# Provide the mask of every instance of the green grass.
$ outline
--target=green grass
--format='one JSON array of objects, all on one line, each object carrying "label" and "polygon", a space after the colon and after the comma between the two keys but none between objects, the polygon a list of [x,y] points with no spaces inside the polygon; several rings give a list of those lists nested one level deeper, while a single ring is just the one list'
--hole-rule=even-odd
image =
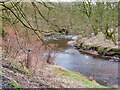
[{"label": "green grass", "polygon": [[[16,88],[21,88],[18,84],[13,82],[7,81],[10,86],[14,86]],[[1,75],[7,78],[3,72],[1,71],[0,70],[0,75]]]},{"label": "green grass", "polygon": [[1,71],[0,70],[0,75],[5,76],[5,74]]},{"label": "green grass", "polygon": [[16,83],[8,81],[8,83],[10,86],[14,86],[16,88],[20,88],[20,86]]},{"label": "green grass", "polygon": [[65,77],[66,81],[68,76],[70,79],[70,80],[74,81],[75,80],[81,81],[83,85],[87,86],[85,87],[99,88],[107,88],[107,87],[100,85],[96,82],[95,81],[91,81],[85,77],[76,72],[66,71],[64,69],[58,68],[54,71],[56,72],[56,76],[58,77],[62,77],[63,75],[67,77],[66,78]]}]

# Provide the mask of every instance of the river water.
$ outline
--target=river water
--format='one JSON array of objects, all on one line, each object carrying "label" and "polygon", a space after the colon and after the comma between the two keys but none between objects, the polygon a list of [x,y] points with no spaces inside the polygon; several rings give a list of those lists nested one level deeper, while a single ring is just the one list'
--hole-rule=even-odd
[{"label": "river water", "polygon": [[[94,57],[87,54],[82,54],[84,53],[80,52],[73,47],[72,47],[68,45],[67,44],[68,41],[73,40],[71,39],[75,36],[63,36],[65,37],[59,36],[60,37],[56,36],[52,36],[52,37],[47,37],[48,42],[47,40],[47,42],[51,44],[55,44],[57,49],[55,50],[51,54],[51,56],[55,56],[54,64],[65,68],[66,69],[72,71],[76,71],[87,76],[87,77],[91,77],[99,83],[99,84],[110,87],[114,85],[118,85],[118,66],[119,62],[114,62],[110,60],[107,60],[103,58],[98,57]],[[48,39],[49,38],[49,41]]]}]

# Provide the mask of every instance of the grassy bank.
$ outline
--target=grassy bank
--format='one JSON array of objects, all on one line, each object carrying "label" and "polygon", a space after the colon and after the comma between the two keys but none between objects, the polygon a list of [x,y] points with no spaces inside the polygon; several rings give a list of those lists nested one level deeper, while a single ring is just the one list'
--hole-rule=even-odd
[{"label": "grassy bank", "polygon": [[63,83],[68,82],[73,85],[74,88],[82,88],[80,87],[85,88],[107,88],[107,87],[100,85],[94,80],[91,79],[90,81],[90,78],[84,77],[86,76],[79,74],[81,73],[76,72],[72,71],[74,72],[68,71],[60,67],[58,68],[59,67],[55,68],[56,76],[61,79],[62,79]]},{"label": "grassy bank", "polygon": [[[8,82],[8,85],[9,85],[15,86],[11,88],[18,88],[18,86],[21,88],[107,88],[107,87],[99,85],[97,82],[91,79],[91,80],[86,77],[82,75],[77,72],[72,72],[58,66],[46,64],[43,64],[41,68],[43,69],[39,69],[39,73],[36,74],[31,72],[32,75],[31,76],[28,74],[23,74],[17,71],[15,72],[12,70],[8,68],[3,68],[4,73],[0,74],[5,76],[5,77],[9,79],[7,82]],[[9,83],[10,81],[12,83],[10,84]]]}]

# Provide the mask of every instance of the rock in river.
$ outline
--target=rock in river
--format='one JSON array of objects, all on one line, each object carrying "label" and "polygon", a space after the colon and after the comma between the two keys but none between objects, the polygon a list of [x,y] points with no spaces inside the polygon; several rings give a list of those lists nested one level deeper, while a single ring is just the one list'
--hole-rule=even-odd
[{"label": "rock in river", "polygon": [[68,41],[68,43],[67,44],[71,46],[74,46],[76,43],[76,41]]}]

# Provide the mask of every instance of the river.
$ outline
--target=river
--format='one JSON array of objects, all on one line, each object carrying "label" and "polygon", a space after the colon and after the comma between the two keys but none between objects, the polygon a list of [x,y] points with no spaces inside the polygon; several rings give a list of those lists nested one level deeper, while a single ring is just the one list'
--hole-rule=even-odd
[{"label": "river", "polygon": [[64,36],[60,35],[59,36],[55,35],[57,36],[51,36],[46,38],[47,42],[51,44],[55,44],[57,49],[52,52],[51,55],[51,56],[55,56],[55,58],[53,62],[56,65],[63,67],[68,70],[71,71],[76,71],[87,76],[87,77],[91,77],[95,80],[100,84],[105,86],[110,87],[114,85],[118,85],[118,66],[119,62],[114,62],[114,61],[98,57],[94,57],[90,55],[86,54],[84,54],[81,52],[80,52],[73,47],[68,45],[67,42],[71,40],[75,36],[68,36],[62,35]]}]

